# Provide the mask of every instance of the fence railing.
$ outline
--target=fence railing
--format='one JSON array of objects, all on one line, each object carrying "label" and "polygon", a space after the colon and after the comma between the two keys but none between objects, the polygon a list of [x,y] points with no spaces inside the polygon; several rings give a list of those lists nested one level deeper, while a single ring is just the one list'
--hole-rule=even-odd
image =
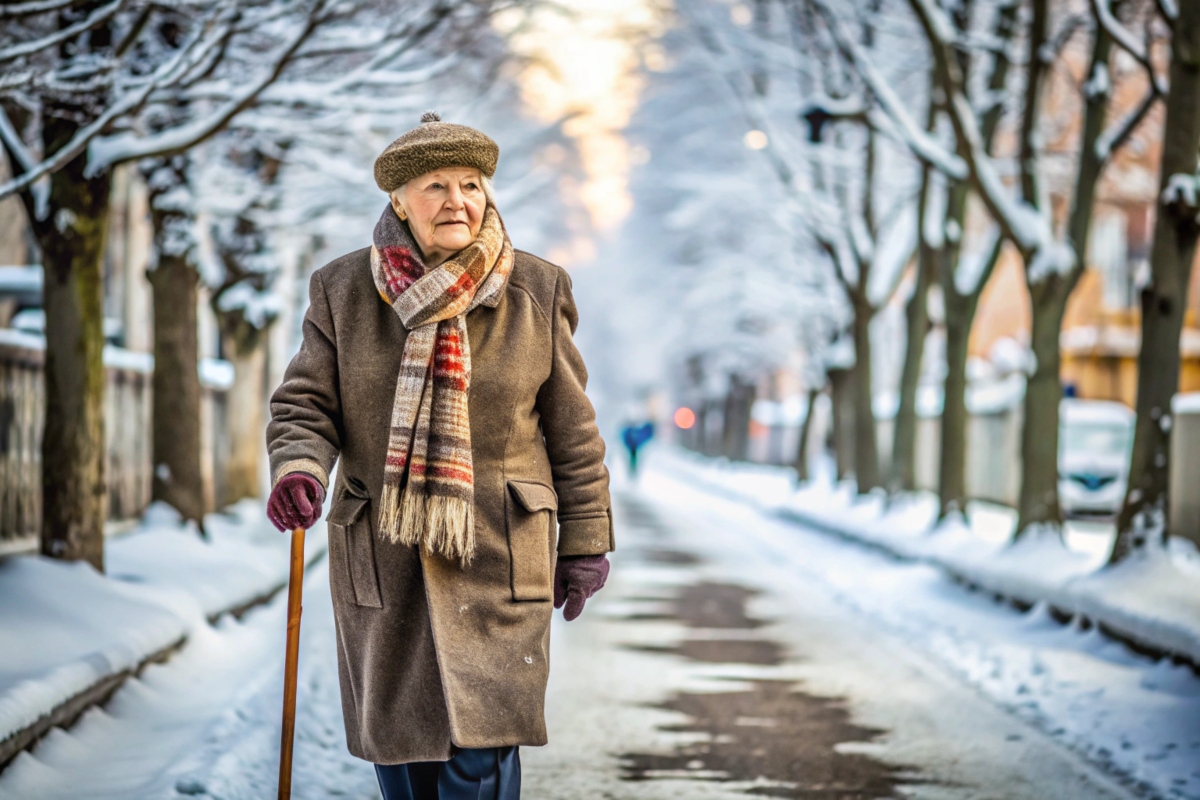
[{"label": "fence railing", "polygon": [[[41,446],[45,408],[43,367],[45,345],[40,337],[0,329],[0,553],[35,548],[41,525]],[[151,429],[153,360],[149,355],[107,347],[104,356],[106,371],[105,417],[108,517],[112,522],[139,518],[151,501],[152,474]],[[205,471],[213,478],[210,505],[221,506],[223,464],[228,448],[221,445],[227,389],[222,383],[203,379],[202,401]]]}]

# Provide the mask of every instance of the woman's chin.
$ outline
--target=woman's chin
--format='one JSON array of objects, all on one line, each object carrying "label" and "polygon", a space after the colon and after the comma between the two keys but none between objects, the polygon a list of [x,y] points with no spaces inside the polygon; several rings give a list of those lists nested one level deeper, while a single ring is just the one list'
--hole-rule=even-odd
[{"label": "woman's chin", "polygon": [[469,233],[464,229],[463,233],[453,232],[437,236],[434,243],[437,248],[450,252],[456,252],[468,246],[473,240]]}]

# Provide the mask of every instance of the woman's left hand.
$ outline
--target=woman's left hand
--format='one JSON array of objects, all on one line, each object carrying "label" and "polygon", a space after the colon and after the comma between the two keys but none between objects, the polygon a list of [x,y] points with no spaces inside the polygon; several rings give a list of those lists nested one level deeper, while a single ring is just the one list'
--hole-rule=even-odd
[{"label": "woman's left hand", "polygon": [[563,616],[568,621],[575,620],[581,613],[587,599],[604,586],[610,567],[606,554],[597,555],[560,557],[556,565],[554,584],[554,608],[564,607]]}]

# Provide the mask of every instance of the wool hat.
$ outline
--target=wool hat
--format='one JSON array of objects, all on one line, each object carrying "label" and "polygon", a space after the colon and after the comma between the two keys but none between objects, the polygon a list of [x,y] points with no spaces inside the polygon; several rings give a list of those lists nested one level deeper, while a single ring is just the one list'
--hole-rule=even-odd
[{"label": "wool hat", "polygon": [[498,145],[489,137],[477,130],[465,125],[443,122],[435,112],[427,112],[422,116],[421,124],[393,141],[374,161],[374,177],[379,188],[388,193],[416,177],[432,170],[449,167],[475,167],[489,179],[494,175],[499,155]]}]

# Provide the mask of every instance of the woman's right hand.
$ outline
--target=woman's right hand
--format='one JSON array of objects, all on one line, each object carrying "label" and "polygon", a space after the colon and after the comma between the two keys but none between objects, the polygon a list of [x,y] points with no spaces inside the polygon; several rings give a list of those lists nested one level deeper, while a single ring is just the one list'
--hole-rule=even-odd
[{"label": "woman's right hand", "polygon": [[319,481],[312,475],[302,472],[292,472],[280,479],[272,491],[267,506],[267,515],[271,522],[281,531],[293,530],[299,528],[308,529],[320,519],[325,492]]}]

